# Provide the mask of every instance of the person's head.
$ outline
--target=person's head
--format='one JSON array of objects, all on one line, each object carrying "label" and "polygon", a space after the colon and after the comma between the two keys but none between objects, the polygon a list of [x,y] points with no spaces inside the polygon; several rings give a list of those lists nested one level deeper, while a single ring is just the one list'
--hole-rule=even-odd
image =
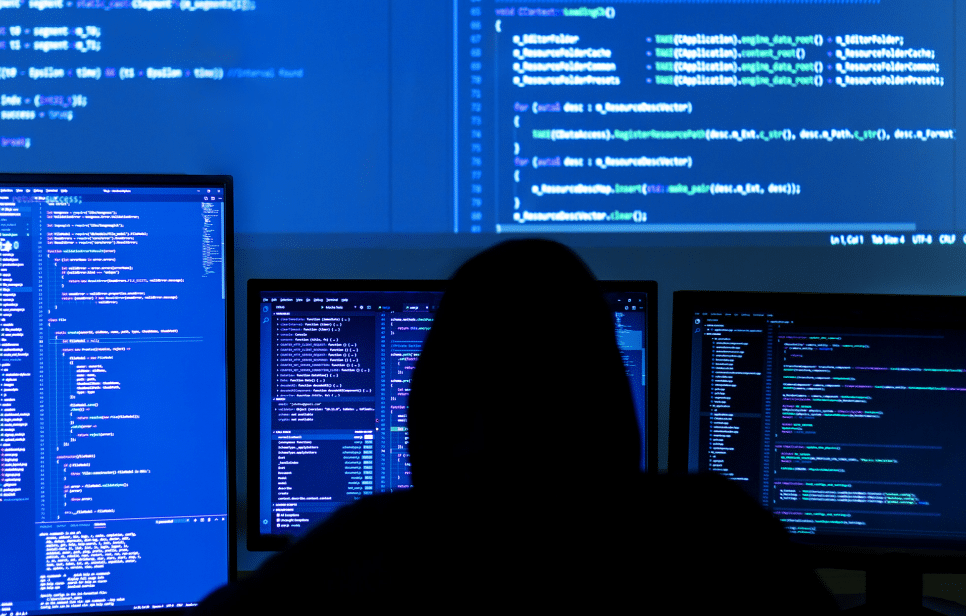
[{"label": "person's head", "polygon": [[615,337],[613,318],[593,275],[574,252],[559,243],[539,239],[504,242],[470,259],[452,276],[413,374],[408,415],[413,486],[452,489],[464,484],[512,489],[555,487],[636,471],[640,458],[640,440],[632,396]]}]

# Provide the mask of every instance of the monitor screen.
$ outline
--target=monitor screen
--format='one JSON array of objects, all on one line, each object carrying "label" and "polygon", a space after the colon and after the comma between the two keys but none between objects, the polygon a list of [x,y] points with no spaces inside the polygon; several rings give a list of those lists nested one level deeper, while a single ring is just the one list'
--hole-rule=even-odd
[{"label": "monitor screen", "polygon": [[234,541],[230,541],[229,442],[228,300],[231,296],[231,177],[219,176],[0,176],[0,452],[0,517],[4,530],[0,539],[0,602],[4,613],[24,614],[158,610],[188,607],[232,577]]},{"label": "monitor screen", "polygon": [[[408,454],[407,411],[410,377],[444,289],[445,281],[359,280],[249,280],[248,294],[249,416],[249,550],[279,549],[343,505],[373,493],[411,488]],[[652,282],[602,282],[605,295],[614,312],[617,337],[632,388],[642,435],[642,468],[656,468],[656,419],[654,413],[656,394],[656,284]]]},{"label": "monitor screen", "polygon": [[933,244],[964,241],[966,168],[955,149],[965,82],[956,54],[966,18],[955,3],[914,0],[615,0],[596,7],[558,1],[450,0],[426,9],[424,0],[284,3],[261,0],[0,0],[0,150],[5,170],[23,172],[103,172],[232,173],[239,183],[238,232],[245,234],[321,234],[366,247],[375,240],[394,246],[430,241],[455,246],[500,234],[563,234],[591,245],[819,245],[898,244],[909,252],[915,235]]},{"label": "monitor screen", "polygon": [[669,462],[672,471],[713,471],[734,480],[781,521],[795,540],[812,545],[923,549],[966,549],[966,479],[961,471],[966,459],[966,449],[961,436],[966,428],[966,297],[704,292],[675,292]]}]

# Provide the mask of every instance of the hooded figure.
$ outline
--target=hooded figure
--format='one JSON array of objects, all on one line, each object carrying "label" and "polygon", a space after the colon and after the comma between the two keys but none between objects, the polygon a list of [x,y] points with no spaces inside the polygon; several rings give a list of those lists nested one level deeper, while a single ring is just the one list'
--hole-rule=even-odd
[{"label": "hooded figure", "polygon": [[792,557],[782,526],[736,487],[720,477],[658,477],[639,473],[640,439],[632,397],[617,343],[611,314],[593,275],[573,252],[556,242],[520,239],[500,244],[470,259],[451,278],[413,373],[408,413],[412,490],[370,496],[342,509],[240,583],[216,591],[198,607],[201,613],[320,613],[342,609],[370,611],[411,607],[456,612],[660,609],[814,614],[835,608],[806,563]]},{"label": "hooded figure", "polygon": [[559,243],[537,240],[521,240],[499,244],[468,261],[452,276],[414,371],[409,404],[410,451],[413,485],[435,491],[471,490],[476,493],[511,494],[520,499],[589,482],[599,484],[637,473],[642,452],[633,399],[616,341],[613,318],[592,274],[575,254]]}]

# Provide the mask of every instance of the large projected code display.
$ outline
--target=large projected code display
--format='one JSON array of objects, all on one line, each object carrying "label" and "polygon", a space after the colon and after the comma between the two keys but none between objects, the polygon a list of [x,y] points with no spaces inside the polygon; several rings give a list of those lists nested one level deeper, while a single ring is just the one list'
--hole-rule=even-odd
[{"label": "large projected code display", "polygon": [[[300,231],[388,231],[386,168],[387,145],[386,6],[376,11],[319,3],[281,6],[256,0],[0,0],[0,159],[6,172],[32,172],[229,174],[237,178],[244,203],[237,216],[241,230],[265,232]],[[309,179],[327,189],[306,197]],[[336,50],[358,63],[355,68],[337,58]],[[364,32],[354,44],[348,39]]]},{"label": "large projected code display", "polygon": [[965,68],[955,62],[955,42],[966,18],[953,2],[875,1],[652,2],[621,0],[593,6],[543,0],[523,4],[492,0],[453,0],[428,12],[416,0],[301,3],[297,5],[259,0],[0,0],[0,163],[6,172],[231,174],[237,183],[236,231],[246,234],[321,234],[353,245],[375,232],[393,246],[438,240],[451,247],[480,242],[473,234],[599,234],[578,240],[593,245],[661,244],[892,245],[960,245],[966,232],[966,166],[955,157]]},{"label": "large projected code display", "polygon": [[[270,67],[257,69],[210,64],[210,52],[203,46],[192,53],[182,49],[173,35],[193,25],[198,35],[208,30],[208,40],[222,37],[215,25],[227,26],[231,23],[208,14],[254,11],[255,2],[247,0],[75,0],[3,0],[0,4],[0,134],[0,147],[29,150],[55,163],[68,140],[88,137],[94,128],[103,128],[106,118],[113,116],[114,133],[110,138],[121,146],[142,135],[153,135],[155,127],[174,124],[178,114],[166,111],[161,103],[176,92],[189,97],[183,103],[193,107],[212,92],[193,86],[177,88],[177,82],[209,83],[229,79],[301,78],[301,70]],[[117,171],[120,161],[96,150],[90,153],[99,158],[104,171]],[[173,19],[172,9],[178,9],[179,19]],[[34,168],[34,172],[53,169]],[[143,89],[150,82],[152,90]]]},{"label": "large projected code display", "polygon": [[461,229],[483,232],[792,232],[822,234],[825,243],[868,244],[940,243],[939,230],[951,244],[962,213],[962,196],[957,194],[956,26],[953,3],[874,2],[732,3],[617,2],[594,7],[552,2],[521,4],[463,0],[458,10],[458,199]]}]

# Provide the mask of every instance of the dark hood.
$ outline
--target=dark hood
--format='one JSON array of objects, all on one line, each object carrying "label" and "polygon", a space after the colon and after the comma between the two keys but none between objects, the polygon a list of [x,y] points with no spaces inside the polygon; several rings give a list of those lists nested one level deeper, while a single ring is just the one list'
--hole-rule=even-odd
[{"label": "dark hood", "polygon": [[639,433],[630,389],[614,333],[613,318],[593,275],[574,252],[559,243],[541,240],[517,240],[496,245],[468,261],[452,276],[413,374],[408,417],[413,486],[449,490],[487,486],[525,490],[581,484],[638,470],[641,451]]}]

